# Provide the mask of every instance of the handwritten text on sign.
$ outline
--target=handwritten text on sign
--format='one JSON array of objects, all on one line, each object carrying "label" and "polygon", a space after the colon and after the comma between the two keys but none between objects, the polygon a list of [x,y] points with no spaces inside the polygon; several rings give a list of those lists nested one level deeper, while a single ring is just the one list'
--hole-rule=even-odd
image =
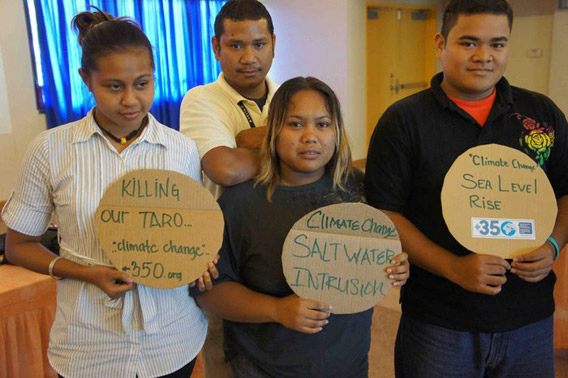
[{"label": "handwritten text on sign", "polygon": [[[533,173],[538,167],[535,162],[527,163],[520,162],[516,157],[510,160],[506,160],[500,157],[495,160],[482,154],[468,153],[472,167],[495,167],[500,168],[504,172],[496,175],[488,174],[489,168],[480,176],[476,176],[476,174],[467,172],[462,174],[462,181],[460,185],[464,189],[477,192],[469,195],[469,204],[470,208],[476,208],[492,210],[503,210],[503,201],[491,196],[492,192],[503,193],[509,193],[513,195],[517,193],[523,193],[535,196],[538,196],[538,182],[537,175]],[[516,169],[523,170],[528,170],[531,174],[510,174],[511,171]],[[487,198],[483,195],[487,192]]]},{"label": "handwritten text on sign", "polygon": [[556,212],[556,202],[552,188],[545,174],[535,161],[522,152],[508,147],[493,144],[475,147],[465,152],[456,159],[446,176],[442,190],[442,208],[445,221],[454,237],[463,245],[474,252],[497,255],[508,258],[527,252],[541,245],[552,230]]},{"label": "handwritten text on sign", "polygon": [[97,211],[97,222],[99,239],[106,255],[117,269],[127,272],[135,282],[159,288],[170,288],[189,283],[199,277],[207,268],[207,264],[214,259],[222,241],[223,220],[221,212],[212,196],[199,184],[186,176],[172,171],[150,170],[133,171],[121,178],[106,191]]},{"label": "handwritten text on sign", "polygon": [[282,257],[284,271],[288,284],[299,296],[329,303],[333,305],[335,313],[351,313],[363,311],[373,306],[385,296],[392,286],[384,270],[394,256],[400,253],[401,249],[396,230],[388,218],[381,212],[369,206],[357,203],[333,205],[319,209],[305,216],[296,223],[286,238]]}]

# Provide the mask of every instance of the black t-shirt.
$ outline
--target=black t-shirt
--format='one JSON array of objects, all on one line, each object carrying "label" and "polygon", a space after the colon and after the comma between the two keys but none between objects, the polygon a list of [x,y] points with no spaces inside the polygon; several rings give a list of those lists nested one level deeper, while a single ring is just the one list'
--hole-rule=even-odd
[{"label": "black t-shirt", "polygon": [[[471,253],[457,242],[448,230],[442,215],[440,195],[445,175],[456,158],[468,149],[480,145],[495,143],[523,151],[539,164],[546,173],[558,198],[568,193],[568,127],[565,116],[546,96],[511,86],[503,77],[496,86],[496,99],[485,125],[481,127],[472,117],[448,99],[440,87],[443,76],[439,74],[432,79],[431,88],[406,98],[390,107],[380,119],[372,137],[367,161],[365,185],[367,201],[372,206],[401,213],[432,241],[457,255],[462,256]],[[402,290],[402,308],[404,313],[414,318],[428,323],[459,330],[493,332],[512,330],[550,316],[554,310],[553,288],[556,279],[553,271],[539,283],[528,283],[509,273],[502,292],[494,296],[469,292],[443,278],[411,264],[410,278]],[[525,137],[536,127],[553,142],[552,148],[537,148]]]},{"label": "black t-shirt", "polygon": [[[359,184],[352,180],[345,192],[331,190],[331,180],[328,174],[313,184],[295,187],[278,186],[270,202],[266,201],[266,188],[249,181],[226,189],[219,201],[224,214],[226,226],[218,267],[221,275],[218,281],[233,281],[238,282],[255,291],[277,297],[289,296],[293,292],[286,282],[283,272],[281,258],[282,248],[286,235],[297,220],[314,209],[339,202],[358,202],[362,200],[362,176]],[[372,310],[349,315],[331,315],[328,323],[320,333],[310,335],[290,330],[276,323],[264,323],[252,324],[224,321],[224,327],[227,360],[241,353],[272,377],[366,377],[368,366],[367,357],[370,345],[370,330]]]}]

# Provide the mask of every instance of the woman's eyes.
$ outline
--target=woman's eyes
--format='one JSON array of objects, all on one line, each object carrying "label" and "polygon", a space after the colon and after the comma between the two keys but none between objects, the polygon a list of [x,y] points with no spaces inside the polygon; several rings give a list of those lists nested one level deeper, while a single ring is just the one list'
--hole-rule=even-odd
[{"label": "woman's eyes", "polygon": [[109,84],[108,86],[110,89],[115,91],[121,89],[122,87],[122,85],[118,84]]},{"label": "woman's eyes", "polygon": [[[123,87],[123,85],[118,83],[115,83],[107,85],[108,88],[113,91],[118,91],[122,89]],[[135,84],[136,88],[141,89],[145,89],[148,85],[149,82],[147,81],[143,81]]]},{"label": "woman's eyes", "polygon": [[[296,121],[292,122],[288,122],[288,125],[295,128],[299,128],[304,126],[305,125],[301,122]],[[330,122],[317,122],[316,125],[316,127],[321,128],[327,128],[330,126]]]}]

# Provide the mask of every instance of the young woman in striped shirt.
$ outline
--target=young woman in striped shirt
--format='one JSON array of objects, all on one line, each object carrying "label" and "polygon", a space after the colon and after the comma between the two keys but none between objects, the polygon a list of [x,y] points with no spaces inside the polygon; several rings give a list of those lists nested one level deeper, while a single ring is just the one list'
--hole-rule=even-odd
[{"label": "young woman in striped shirt", "polygon": [[[174,170],[199,181],[201,171],[198,152],[194,142],[181,134],[160,124],[149,112],[154,96],[152,45],[135,22],[124,18],[115,18],[99,10],[78,14],[72,22],[79,32],[79,40],[83,53],[79,74],[94,97],[96,105],[83,119],[41,133],[29,147],[15,191],[4,208],[2,217],[9,228],[7,236],[7,255],[10,261],[34,271],[66,279],[58,281],[57,312],[50,336],[48,355],[50,363],[62,377],[123,377],[190,376],[195,358],[205,339],[207,321],[201,310],[189,296],[185,287],[163,290],[134,284],[127,274],[113,268],[97,242],[95,231],[95,213],[105,189],[117,179],[131,170],[147,168]],[[60,257],[56,256],[38,243],[53,214],[59,227]],[[218,275],[212,265],[209,273],[204,273],[198,284],[202,290],[212,287],[210,277]]]}]

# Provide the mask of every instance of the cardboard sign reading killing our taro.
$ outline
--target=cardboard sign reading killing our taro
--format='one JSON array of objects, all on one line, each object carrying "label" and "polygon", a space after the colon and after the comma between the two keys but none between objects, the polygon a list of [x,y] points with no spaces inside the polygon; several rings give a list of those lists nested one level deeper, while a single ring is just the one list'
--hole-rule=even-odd
[{"label": "cardboard sign reading killing our taro", "polygon": [[537,163],[521,151],[495,144],[473,147],[457,158],[446,175],[441,195],[443,216],[450,231],[457,241],[472,252],[494,255],[506,258],[511,258],[531,251],[543,244],[552,231],[556,219],[557,205],[553,189],[544,172]]},{"label": "cardboard sign reading killing our taro", "polygon": [[187,176],[173,171],[147,169],[133,171],[123,176],[107,189],[100,203],[96,214],[98,238],[104,252],[116,268],[129,274],[136,283],[163,289],[177,287],[191,282],[200,277],[208,268],[208,263],[214,259],[221,245],[224,223],[221,210],[212,195],[201,185]]},{"label": "cardboard sign reading killing our taro", "polygon": [[284,274],[289,285],[298,296],[331,304],[333,308],[333,313],[354,313],[363,311],[372,307],[386,295],[392,286],[385,270],[394,256],[402,252],[397,231],[388,217],[380,211],[362,203],[343,203],[320,208],[306,215],[294,224],[287,237],[283,246],[282,261]]}]

